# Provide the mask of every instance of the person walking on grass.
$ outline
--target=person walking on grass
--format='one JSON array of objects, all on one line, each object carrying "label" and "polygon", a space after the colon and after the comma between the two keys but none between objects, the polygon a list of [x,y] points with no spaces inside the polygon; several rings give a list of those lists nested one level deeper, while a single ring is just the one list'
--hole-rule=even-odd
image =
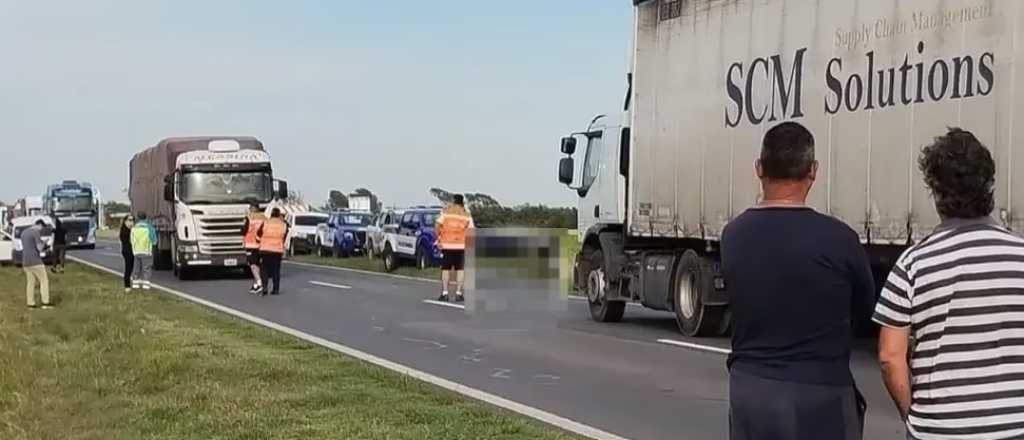
[{"label": "person walking on grass", "polygon": [[[26,287],[27,307],[32,308],[38,308],[49,309],[53,307],[50,298],[48,276],[43,259],[46,255],[47,247],[42,238],[42,232],[45,227],[45,222],[40,218],[34,225],[25,229],[20,236],[22,247],[22,266],[26,276]],[[41,306],[36,303],[35,287],[38,282],[41,302]]]},{"label": "person walking on grass", "polygon": [[147,290],[151,289],[150,280],[150,276],[152,271],[153,257],[152,252],[157,239],[155,230],[149,222],[145,213],[138,213],[138,220],[131,229],[131,247],[134,257],[135,280],[132,287]]},{"label": "person walking on grass", "polygon": [[[285,249],[285,240],[288,234],[288,224],[283,220],[280,208],[274,208],[271,212],[271,217],[262,223],[256,234],[259,238],[261,267],[262,285],[261,294],[280,295],[281,264]],[[273,290],[269,288],[269,281],[273,281]]]},{"label": "person walking on grass", "polygon": [[260,293],[263,289],[263,278],[261,274],[260,247],[260,240],[257,233],[267,219],[257,203],[250,204],[250,211],[246,218],[241,230],[243,237],[243,242],[246,253],[247,265],[249,266],[253,282],[249,292],[253,294]]},{"label": "person walking on grass", "polygon": [[868,321],[874,305],[874,283],[869,261],[857,233],[838,219],[819,213],[806,205],[806,198],[815,180],[818,166],[814,153],[814,137],[800,123],[784,122],[769,129],[763,139],[760,156],[754,167],[763,189],[763,200],[726,225],[721,241],[721,261],[733,319],[732,352],[727,361],[730,378],[730,440],[860,440],[862,436],[865,402],[856,389],[850,369],[852,323]]},{"label": "person walking on grass", "polygon": [[441,271],[442,291],[438,301],[449,301],[449,289],[453,276],[456,282],[456,302],[464,302],[464,272],[466,236],[469,229],[474,227],[473,219],[464,206],[464,197],[460,195],[455,195],[451,204],[446,207],[436,221],[435,229],[437,233],[437,240],[435,244],[442,253]]},{"label": "person walking on grass", "polygon": [[875,309],[874,320],[881,325],[878,346],[879,361],[884,382],[908,431],[908,440],[1024,440],[1024,393],[1021,382],[1024,374],[1024,238],[996,224],[991,215],[995,207],[994,188],[997,169],[990,151],[971,133],[954,127],[922,150],[918,162],[941,222],[934,231],[902,254],[889,275]]},{"label": "person walking on grass", "polygon": [[132,282],[134,265],[135,258],[132,249],[131,235],[134,224],[134,218],[130,215],[126,215],[122,221],[119,231],[119,236],[121,247],[121,253],[124,261],[123,280],[125,292],[129,292],[133,286]]}]

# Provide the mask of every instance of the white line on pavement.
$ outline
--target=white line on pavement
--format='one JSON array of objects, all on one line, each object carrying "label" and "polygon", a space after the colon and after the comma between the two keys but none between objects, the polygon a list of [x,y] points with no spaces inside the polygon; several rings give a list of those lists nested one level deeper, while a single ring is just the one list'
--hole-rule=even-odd
[{"label": "white line on pavement", "polygon": [[324,282],[315,281],[311,281],[308,283],[319,286],[335,288],[340,289],[351,289],[351,286],[345,285],[328,283]]},{"label": "white line on pavement", "polygon": [[455,308],[460,309],[465,309],[464,305],[447,302],[439,301],[435,300],[431,300],[423,300],[424,303],[440,306]]},{"label": "white line on pavement", "polygon": [[414,281],[436,284],[440,284],[439,280],[428,279],[380,272],[376,272],[363,270],[332,266],[308,263],[292,261],[284,261],[285,264],[331,270],[348,272],[400,279]]},{"label": "white line on pavement", "polygon": [[[431,384],[498,407],[524,415],[585,437],[600,440],[626,440],[625,438],[542,410],[473,388],[372,355],[289,327],[248,314],[244,312],[156,284],[151,284],[155,288],[184,299],[268,328],[275,330],[320,346]],[[68,259],[104,272],[119,276],[120,272],[68,255]]]},{"label": "white line on pavement", "polygon": [[710,352],[727,355],[732,353],[730,349],[711,346],[692,343],[669,339],[658,339],[657,342],[664,344],[687,348]]}]

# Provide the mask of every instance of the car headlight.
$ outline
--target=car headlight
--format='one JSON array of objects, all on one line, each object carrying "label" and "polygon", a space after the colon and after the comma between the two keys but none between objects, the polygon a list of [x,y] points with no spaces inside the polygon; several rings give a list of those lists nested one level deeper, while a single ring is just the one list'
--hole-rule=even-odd
[{"label": "car headlight", "polygon": [[344,234],[344,238],[346,239],[350,239],[354,238],[354,234],[351,232],[345,232]]}]

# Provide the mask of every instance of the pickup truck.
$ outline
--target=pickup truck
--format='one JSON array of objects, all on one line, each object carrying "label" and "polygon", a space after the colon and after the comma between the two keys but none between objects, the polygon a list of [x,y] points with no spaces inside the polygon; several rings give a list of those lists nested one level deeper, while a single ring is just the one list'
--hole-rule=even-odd
[{"label": "pickup truck", "polygon": [[363,252],[365,248],[367,229],[371,222],[371,217],[370,213],[360,212],[339,211],[331,214],[326,222],[317,225],[316,242],[316,248],[318,255],[323,256],[347,257]]},{"label": "pickup truck", "polygon": [[397,232],[399,223],[405,211],[401,210],[390,209],[382,212],[374,218],[370,226],[367,227],[367,236],[366,253],[369,259],[374,259],[379,258],[383,253],[385,241],[385,234]]},{"label": "pickup truck", "polygon": [[385,232],[382,254],[384,269],[389,272],[396,270],[403,261],[414,261],[417,268],[422,270],[435,265],[440,261],[441,255],[436,245],[435,223],[441,212],[441,207],[418,207],[404,211],[392,232]]}]

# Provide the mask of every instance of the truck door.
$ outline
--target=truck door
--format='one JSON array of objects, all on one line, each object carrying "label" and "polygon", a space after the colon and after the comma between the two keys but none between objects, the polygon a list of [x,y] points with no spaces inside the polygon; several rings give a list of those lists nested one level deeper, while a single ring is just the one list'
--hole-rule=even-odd
[{"label": "truck door", "polygon": [[398,252],[407,255],[411,255],[414,253],[415,239],[415,232],[417,229],[414,213],[406,213],[403,217],[399,227],[399,232],[397,237],[398,245]]}]

